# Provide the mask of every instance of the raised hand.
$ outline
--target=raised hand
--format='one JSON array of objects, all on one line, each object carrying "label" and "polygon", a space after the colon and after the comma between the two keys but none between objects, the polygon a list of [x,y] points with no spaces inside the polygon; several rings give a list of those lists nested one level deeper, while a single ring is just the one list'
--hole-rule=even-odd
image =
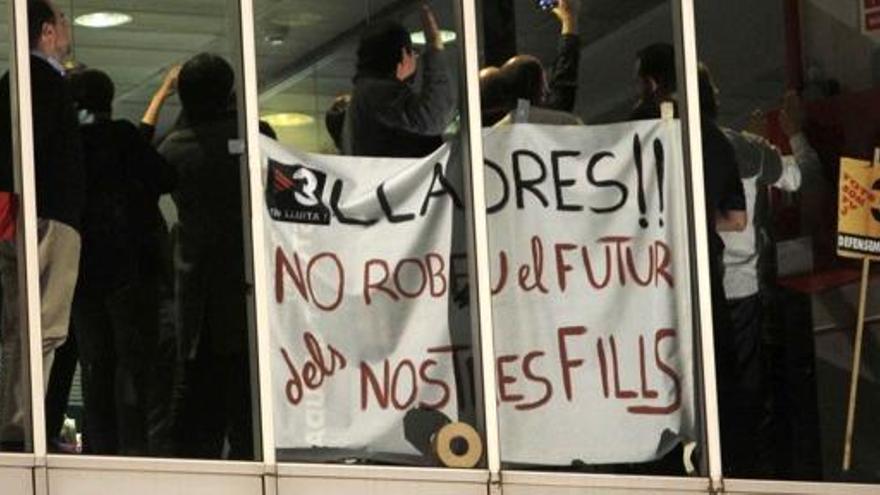
[{"label": "raised hand", "polygon": [[443,50],[443,43],[440,31],[435,17],[431,9],[427,4],[423,4],[421,15],[423,28],[427,45],[437,50]]},{"label": "raised hand", "polygon": [[562,34],[576,34],[578,31],[578,19],[581,7],[581,0],[559,0],[558,6],[552,10],[553,14],[559,19],[562,27]]}]

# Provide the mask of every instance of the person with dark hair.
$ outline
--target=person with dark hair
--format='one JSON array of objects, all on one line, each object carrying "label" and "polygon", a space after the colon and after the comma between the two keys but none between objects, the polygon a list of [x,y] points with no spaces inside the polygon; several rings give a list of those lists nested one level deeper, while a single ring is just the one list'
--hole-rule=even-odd
[{"label": "person with dark hair", "polygon": [[658,110],[662,102],[673,102],[676,89],[675,55],[673,46],[667,43],[654,43],[638,51],[636,61],[636,69],[638,92],[638,98],[636,106],[630,118],[634,120],[656,118],[655,114],[659,115]]},{"label": "person with dark hair", "polygon": [[213,54],[203,53],[192,58],[183,65],[177,80],[179,98],[184,108],[184,115],[190,124],[194,124],[218,120],[222,116],[228,116],[230,112],[229,106],[230,100],[233,96],[234,74],[232,67],[222,58]]},{"label": "person with dark hair", "polygon": [[82,247],[79,278],[72,311],[73,327],[79,346],[85,412],[84,451],[93,454],[154,455],[149,414],[157,407],[154,366],[158,335],[158,301],[160,233],[162,227],[158,205],[159,195],[173,190],[174,171],[149,143],[135,125],[125,120],[112,120],[113,83],[107,74],[98,70],[87,69],[70,74],[69,79],[79,118],[87,175],[87,196],[82,223]]},{"label": "person with dark hair", "polygon": [[508,84],[500,69],[494,66],[489,66],[480,70],[479,75],[481,114],[482,127],[489,127],[494,125],[508,114],[516,105]]},{"label": "person with dark hair", "polygon": [[325,115],[325,124],[328,134],[330,135],[337,150],[342,150],[342,130],[344,125],[346,113],[351,101],[351,93],[345,93],[336,97],[331,105],[328,109]]},{"label": "person with dark hair", "polygon": [[[43,345],[43,366],[44,388],[50,379],[55,350],[64,343],[68,333],[70,310],[77,278],[80,247],[80,218],[85,201],[85,174],[76,117],[62,62],[70,53],[70,27],[63,13],[49,0],[28,0],[28,11],[33,127],[33,141],[38,225],[37,229],[40,284],[41,337]],[[0,380],[0,449],[22,449],[24,441],[26,375],[22,367],[18,272],[15,241],[2,241],[0,245],[0,277],[3,289],[3,315],[0,327],[0,346],[2,350]],[[0,81],[0,167],[0,191],[14,192],[12,157],[12,114],[10,106],[10,77],[8,72]]]},{"label": "person with dark hair", "polygon": [[[495,125],[518,107],[518,100],[528,101],[528,113],[525,106],[520,105],[520,120],[535,123],[570,125],[578,125],[584,123],[571,113],[574,108],[579,75],[580,41],[578,33],[578,18],[580,10],[580,0],[562,0],[552,11],[560,22],[561,30],[558,51],[549,76],[540,60],[530,55],[516,55],[507,60],[500,68],[486,67],[480,71],[480,88],[483,126]],[[504,123],[512,123],[518,114],[512,114]]]},{"label": "person with dark hair", "polygon": [[[702,118],[701,123],[704,185],[707,222],[705,226],[709,240],[711,298],[722,436],[723,456],[725,465],[731,468],[741,462],[742,428],[743,424],[736,415],[736,404],[740,397],[736,384],[737,364],[734,358],[736,346],[723,283],[723,260],[724,244],[719,235],[719,231],[742,231],[746,226],[746,206],[742,183],[739,178],[736,156],[731,145],[711,118]],[[661,43],[648,46],[638,52],[636,67],[638,87],[638,101],[630,116],[632,120],[655,119],[661,117],[662,106],[670,105],[673,114],[677,113],[675,63],[674,49],[671,45]]]},{"label": "person with dark hair", "polygon": [[506,76],[509,91],[518,99],[524,99],[535,105],[540,105],[544,100],[548,92],[546,76],[543,64],[535,57],[531,55],[516,55],[505,62],[500,69],[502,77]]},{"label": "person with dark hair", "polygon": [[515,122],[560,125],[583,125],[581,119],[568,112],[543,107],[548,93],[544,68],[538,59],[530,55],[517,55],[508,60],[499,70],[508,98],[514,106],[509,113],[496,124],[507,125]]},{"label": "person with dark hair", "polygon": [[184,63],[178,77],[178,92],[182,107],[182,119],[160,146],[159,151],[176,170],[177,184],[172,196],[178,212],[177,241],[175,249],[176,297],[178,312],[179,350],[183,365],[182,395],[175,427],[178,454],[187,457],[220,458],[228,441],[230,459],[253,460],[253,443],[246,292],[240,157],[230,151],[229,142],[238,138],[238,118],[233,106],[234,72],[229,63],[217,55],[201,53]]},{"label": "person with dark hair", "polygon": [[443,42],[434,16],[427,6],[423,6],[422,17],[427,46],[421,58],[423,67],[421,88],[415,90],[410,82],[417,70],[419,54],[412,45],[409,32],[397,22],[383,21],[370,26],[360,40],[354,87],[342,130],[342,153],[348,155],[373,156],[414,157],[428,155],[443,143],[441,135],[452,121],[456,107],[456,91],[443,57]]}]

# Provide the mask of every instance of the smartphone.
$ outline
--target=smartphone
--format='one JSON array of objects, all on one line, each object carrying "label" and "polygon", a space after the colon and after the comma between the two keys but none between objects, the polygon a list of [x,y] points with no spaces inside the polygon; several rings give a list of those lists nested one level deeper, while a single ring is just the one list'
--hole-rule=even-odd
[{"label": "smartphone", "polygon": [[540,9],[546,11],[552,10],[558,6],[559,0],[535,0],[536,7]]}]

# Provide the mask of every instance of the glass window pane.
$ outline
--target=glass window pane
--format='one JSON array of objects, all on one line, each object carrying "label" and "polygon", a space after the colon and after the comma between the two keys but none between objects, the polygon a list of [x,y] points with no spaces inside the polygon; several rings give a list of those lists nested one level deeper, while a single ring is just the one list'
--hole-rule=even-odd
[{"label": "glass window pane", "polygon": [[[748,225],[743,232],[724,233],[724,289],[731,320],[720,354],[736,357],[735,361],[718,361],[719,394],[739,397],[737,404],[726,408],[722,400],[721,420],[725,475],[729,477],[835,481],[877,482],[880,459],[877,454],[878,366],[876,317],[880,308],[874,276],[869,277],[865,332],[850,467],[844,470],[844,446],[862,263],[856,255],[865,238],[876,234],[865,230],[876,202],[871,167],[878,128],[878,50],[873,20],[879,15],[876,2],[835,2],[812,0],[804,2],[696,2],[699,55],[706,68],[704,100],[703,119],[716,121],[734,147],[747,200]],[[843,166],[844,157],[863,161]]]},{"label": "glass window pane", "polygon": [[691,271],[686,175],[676,88],[671,1],[483,2],[481,92],[493,300],[502,461],[506,468],[630,474],[698,475],[705,472],[696,376],[698,367]]},{"label": "glass window pane", "polygon": [[427,11],[415,2],[257,2],[257,31],[262,119],[276,131],[277,141],[263,143],[266,172],[266,243],[270,298],[275,444],[281,461],[336,462],[472,467],[481,460],[482,444],[476,420],[472,337],[467,287],[468,269],[462,165],[466,155],[460,143],[459,116],[463,98],[459,95],[461,51],[455,1],[432,1]]},{"label": "glass window pane", "polygon": [[41,273],[42,334],[49,381],[46,424],[50,452],[252,460],[260,457],[254,433],[258,416],[251,373],[252,324],[247,310],[246,253],[241,178],[247,170],[233,143],[241,138],[236,75],[240,63],[238,3],[226,0],[197,0],[152,2],[88,2],[56,0],[30,3],[32,16],[45,16],[40,36],[32,42],[31,72],[34,83],[35,162]]},{"label": "glass window pane", "polygon": [[20,164],[13,160],[13,132],[17,132],[11,110],[15,95],[11,94],[9,79],[11,48],[8,8],[5,2],[0,7],[0,71],[4,75],[0,83],[0,125],[4,126],[0,132],[0,155],[3,159],[0,181],[0,264],[0,290],[2,294],[0,301],[0,452],[28,452],[33,450],[32,438],[31,403],[29,371],[29,349],[27,329],[18,317],[19,294],[24,294],[25,287],[24,280],[19,278],[17,259],[23,249],[23,243],[18,247],[15,241],[16,226],[21,226],[22,209],[12,206],[18,201],[10,194],[19,190],[15,187],[14,177]]}]

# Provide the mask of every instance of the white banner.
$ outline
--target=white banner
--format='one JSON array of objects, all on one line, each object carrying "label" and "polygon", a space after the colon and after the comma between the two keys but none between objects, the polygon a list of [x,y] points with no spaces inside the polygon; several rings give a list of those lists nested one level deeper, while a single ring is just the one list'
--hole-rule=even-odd
[{"label": "white banner", "polygon": [[[464,349],[452,346],[447,292],[457,283],[450,267],[461,263],[450,258],[453,208],[462,201],[445,176],[450,147],[443,147],[431,156],[420,160],[359,158],[314,155],[295,152],[267,139],[262,142],[266,168],[267,269],[270,275],[273,389],[275,393],[276,446],[287,449],[326,447],[360,452],[351,456],[375,457],[374,453],[419,454],[404,432],[406,413],[420,408],[439,410],[450,420],[457,420],[458,400],[452,367],[464,368]],[[418,427],[409,426],[409,436],[418,435]]]},{"label": "white banner", "polygon": [[[486,131],[484,143],[496,348],[503,459],[508,462],[543,464],[642,462],[659,458],[678,441],[694,437],[692,345],[688,260],[680,137],[677,121],[647,121],[595,127],[514,126]],[[282,449],[330,448],[366,453],[419,454],[438,425],[470,417],[472,409],[468,316],[449,301],[466,283],[465,257],[451,238],[461,226],[459,180],[449,178],[449,146],[419,160],[340,157],[297,153],[265,139],[267,265],[270,279],[276,445]]]},{"label": "white banner", "polygon": [[507,462],[546,464],[642,462],[660,458],[682,438],[693,437],[692,341],[685,199],[679,123],[673,120],[632,122],[592,127],[521,125],[493,129],[484,139],[489,216],[494,319],[500,410],[502,457]]}]

